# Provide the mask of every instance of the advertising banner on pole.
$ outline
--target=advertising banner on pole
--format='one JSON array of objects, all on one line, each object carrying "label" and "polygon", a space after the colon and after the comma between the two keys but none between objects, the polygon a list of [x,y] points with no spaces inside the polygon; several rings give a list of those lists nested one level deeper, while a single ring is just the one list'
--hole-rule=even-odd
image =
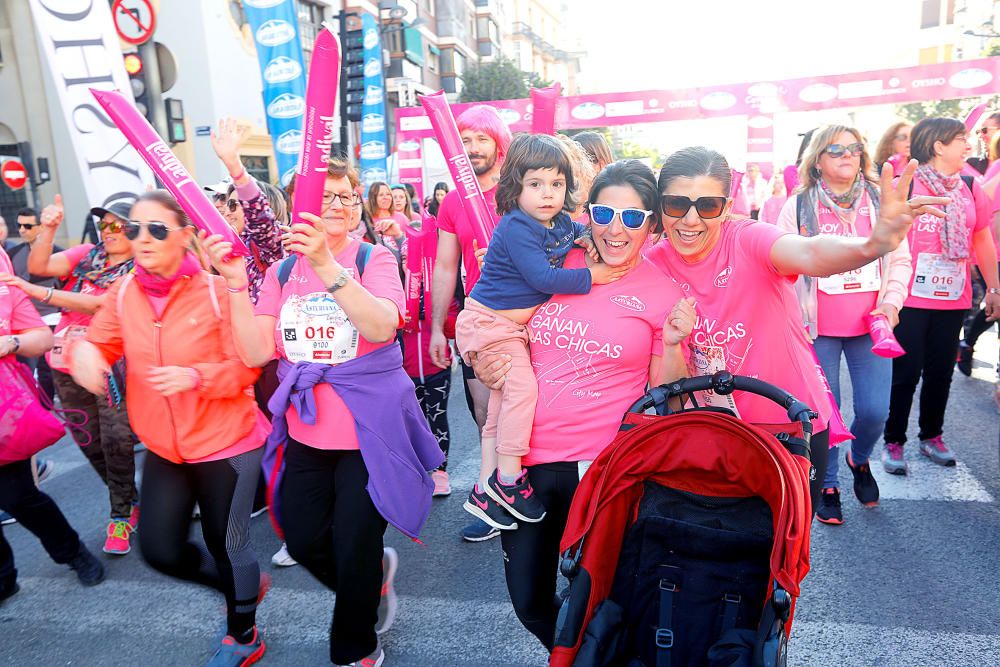
[{"label": "advertising banner on pole", "polygon": [[263,85],[262,93],[269,134],[272,138],[281,185],[286,185],[292,176],[298,161],[303,139],[302,124],[305,107],[306,75],[297,23],[295,0],[244,0],[243,4],[247,18],[253,33]]},{"label": "advertising banner on pole", "polygon": [[385,94],[382,59],[382,48],[379,30],[373,16],[365,13],[362,18],[364,73],[365,90],[362,107],[360,158],[361,181],[366,190],[371,183],[378,181],[386,181],[388,176],[387,166],[388,142],[385,109]]},{"label": "advertising banner on pole", "polygon": [[42,61],[51,74],[58,96],[58,102],[70,137],[76,168],[81,175],[88,206],[107,207],[113,203],[122,201],[130,203],[154,181],[152,173],[135,152],[128,150],[128,141],[95,102],[90,90],[120,91],[129,102],[133,101],[129,79],[125,71],[123,56],[107,2],[94,2],[68,13],[63,3],[50,0],[31,0],[29,4],[38,34]]}]

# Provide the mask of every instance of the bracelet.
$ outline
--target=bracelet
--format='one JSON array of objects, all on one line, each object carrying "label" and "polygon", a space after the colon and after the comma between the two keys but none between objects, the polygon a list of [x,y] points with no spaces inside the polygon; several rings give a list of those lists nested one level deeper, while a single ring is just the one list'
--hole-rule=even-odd
[{"label": "bracelet", "polygon": [[48,287],[45,296],[41,300],[42,303],[50,303],[54,293],[54,287]]},{"label": "bracelet", "polygon": [[229,293],[233,294],[237,294],[247,290],[249,286],[249,282],[237,288],[234,288],[227,285],[226,289]]},{"label": "bracelet", "polygon": [[231,173],[230,176],[234,184],[239,180],[244,177],[247,173],[246,168],[241,164],[241,170],[238,175],[234,176]]}]

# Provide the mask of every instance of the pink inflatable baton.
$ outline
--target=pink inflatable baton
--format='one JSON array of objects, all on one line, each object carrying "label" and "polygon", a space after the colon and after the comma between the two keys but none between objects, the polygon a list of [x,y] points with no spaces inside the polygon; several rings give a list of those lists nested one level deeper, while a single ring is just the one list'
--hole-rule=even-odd
[{"label": "pink inflatable baton", "polygon": [[885,358],[895,358],[904,355],[905,351],[898,342],[893,333],[887,318],[883,315],[874,315],[870,314],[865,316],[864,320],[869,329],[869,332],[873,342],[872,353]]},{"label": "pink inflatable baton", "polygon": [[462,141],[453,115],[443,90],[433,94],[417,96],[428,116],[454,182],[460,194],[460,200],[480,248],[487,247],[495,225]]},{"label": "pink inflatable baton", "polygon": [[555,117],[557,101],[561,93],[561,84],[557,83],[545,88],[531,89],[530,93],[532,104],[531,132],[535,134],[544,134],[551,135],[555,134]]},{"label": "pink inflatable baton", "polygon": [[814,347],[810,344],[809,348],[814,360],[816,370],[823,384],[825,394],[832,410],[827,426],[829,434],[829,445],[831,448],[841,443],[855,438],[844,421],[835,397],[831,389],[828,381],[816,354]]},{"label": "pink inflatable baton", "polygon": [[976,125],[987,109],[989,104],[985,103],[981,103],[972,109],[964,120],[964,124],[967,131],[971,131]]},{"label": "pink inflatable baton", "polygon": [[252,255],[245,245],[224,219],[199,186],[141,113],[120,92],[89,89],[92,94],[139,155],[174,197],[196,227],[210,234],[218,234],[231,243],[233,255],[247,257]]},{"label": "pink inflatable baton", "polygon": [[308,75],[303,122],[303,141],[296,173],[291,222],[308,224],[300,215],[304,212],[320,215],[334,128],[334,107],[339,84],[340,62],[340,47],[337,40],[328,27],[324,27],[316,38]]}]

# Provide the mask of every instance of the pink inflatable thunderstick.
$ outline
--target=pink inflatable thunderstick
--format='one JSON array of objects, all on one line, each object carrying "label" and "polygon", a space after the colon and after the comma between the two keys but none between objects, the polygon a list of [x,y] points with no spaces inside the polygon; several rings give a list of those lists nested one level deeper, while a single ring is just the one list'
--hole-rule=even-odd
[{"label": "pink inflatable thunderstick", "polygon": [[530,94],[532,102],[532,109],[531,132],[535,134],[544,134],[551,135],[555,134],[555,123],[556,105],[561,92],[561,86],[558,82],[549,87],[537,89],[531,89]]},{"label": "pink inflatable thunderstick", "polygon": [[306,223],[301,217],[302,211],[320,215],[322,208],[322,201],[334,128],[334,107],[339,84],[340,64],[340,48],[336,38],[328,28],[324,28],[316,38],[308,75],[303,122],[303,143],[296,171],[291,223]]},{"label": "pink inflatable thunderstick", "polygon": [[430,95],[418,96],[429,118],[453,180],[460,193],[460,199],[464,210],[469,220],[480,248],[486,248],[495,226],[494,222],[470,161],[467,155],[453,115],[443,90]]},{"label": "pink inflatable thunderstick", "polygon": [[122,132],[139,155],[174,197],[196,227],[210,234],[218,234],[231,243],[233,255],[247,257],[252,254],[206,196],[203,190],[194,180],[182,164],[145,118],[128,99],[118,92],[89,89],[111,119]]}]

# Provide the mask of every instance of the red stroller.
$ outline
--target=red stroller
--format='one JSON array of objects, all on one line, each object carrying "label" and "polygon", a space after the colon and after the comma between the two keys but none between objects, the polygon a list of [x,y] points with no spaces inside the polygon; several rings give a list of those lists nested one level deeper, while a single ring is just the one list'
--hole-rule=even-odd
[{"label": "red stroller", "polygon": [[[653,389],[631,408],[615,441],[594,461],[576,492],[560,547],[563,555],[560,570],[570,581],[569,595],[561,607],[550,666],[682,667],[687,666],[734,667],[785,666],[786,647],[799,586],[809,568],[809,533],[811,521],[809,444],[812,410],[789,394],[762,381],[721,372],[714,376],[690,378]],[[735,390],[760,394],[786,407],[792,424],[765,426],[745,424],[727,410],[698,407],[693,392],[710,390],[725,396]],[[671,414],[667,401],[675,396],[687,396],[693,408]],[[655,407],[657,415],[640,414]]]}]

